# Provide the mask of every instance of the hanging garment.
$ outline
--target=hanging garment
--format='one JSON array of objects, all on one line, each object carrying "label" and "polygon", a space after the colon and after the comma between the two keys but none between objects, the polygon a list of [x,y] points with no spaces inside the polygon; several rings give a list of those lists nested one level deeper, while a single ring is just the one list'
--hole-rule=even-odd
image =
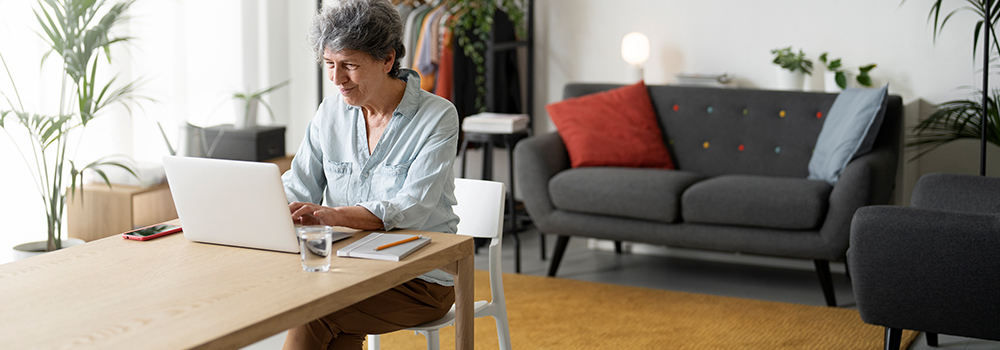
[{"label": "hanging garment", "polygon": [[417,7],[409,14],[404,31],[403,43],[407,54],[401,62],[401,67],[408,68],[413,67],[414,57],[416,56],[417,40],[423,21],[423,17],[433,8],[425,4]]}]

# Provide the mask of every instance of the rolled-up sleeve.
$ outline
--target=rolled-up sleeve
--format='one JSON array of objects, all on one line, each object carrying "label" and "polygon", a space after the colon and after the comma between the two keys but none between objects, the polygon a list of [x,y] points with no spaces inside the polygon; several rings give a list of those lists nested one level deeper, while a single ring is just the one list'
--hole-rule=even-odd
[{"label": "rolled-up sleeve", "polygon": [[[323,193],[327,183],[323,167],[321,144],[323,143],[316,138],[324,133],[317,131],[317,125],[319,118],[314,118],[307,127],[303,140],[292,161],[290,169],[281,176],[288,202],[298,202],[321,203]],[[323,110],[322,105],[319,110]]]}]

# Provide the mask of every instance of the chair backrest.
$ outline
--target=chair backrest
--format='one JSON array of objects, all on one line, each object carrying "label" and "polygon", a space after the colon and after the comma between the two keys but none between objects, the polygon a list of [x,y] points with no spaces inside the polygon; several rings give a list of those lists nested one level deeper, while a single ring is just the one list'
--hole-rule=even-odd
[{"label": "chair backrest", "polygon": [[505,185],[501,182],[456,178],[455,183],[455,193],[458,203],[453,209],[460,219],[458,226],[458,234],[482,238],[499,238],[502,234],[502,227],[505,196]]}]

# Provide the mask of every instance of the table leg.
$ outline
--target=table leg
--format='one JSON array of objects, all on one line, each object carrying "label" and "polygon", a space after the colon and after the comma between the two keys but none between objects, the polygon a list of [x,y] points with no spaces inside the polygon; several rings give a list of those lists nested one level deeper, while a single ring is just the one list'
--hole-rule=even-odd
[{"label": "table leg", "polygon": [[456,321],[455,325],[456,333],[456,349],[474,349],[474,277],[473,273],[474,269],[474,259],[471,254],[457,261],[455,277],[454,281],[455,285],[456,299]]}]

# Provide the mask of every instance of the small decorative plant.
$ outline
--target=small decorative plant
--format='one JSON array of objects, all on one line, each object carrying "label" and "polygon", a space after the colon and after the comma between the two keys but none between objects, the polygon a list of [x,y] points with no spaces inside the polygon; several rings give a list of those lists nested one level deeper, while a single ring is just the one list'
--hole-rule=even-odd
[{"label": "small decorative plant", "polygon": [[41,59],[42,64],[53,53],[60,57],[62,88],[52,92],[60,94],[58,114],[46,115],[26,111],[9,68],[1,53],[0,59],[13,88],[15,102],[6,94],[2,94],[10,110],[0,110],[0,127],[10,136],[11,129],[21,125],[28,134],[29,141],[23,145],[15,143],[33,177],[45,210],[47,223],[47,235],[46,252],[62,248],[61,231],[66,200],[64,185],[69,181],[70,193],[75,193],[76,184],[85,169],[94,169],[110,187],[110,182],[100,166],[121,167],[136,177],[128,162],[115,161],[105,157],[81,167],[67,156],[67,150],[74,154],[69,145],[69,136],[73,130],[82,130],[106,107],[118,103],[128,108],[127,102],[134,99],[135,81],[115,88],[116,75],[97,74],[101,59],[111,62],[111,45],[126,43],[131,38],[112,35],[114,28],[126,18],[125,13],[136,0],[119,2],[107,7],[104,0],[40,0],[35,16],[42,29],[39,35],[50,47]]},{"label": "small decorative plant", "polygon": [[257,115],[256,112],[257,111],[256,104],[259,102],[264,105],[267,110],[273,122],[274,118],[272,108],[261,98],[265,95],[289,84],[290,80],[285,81],[257,91],[252,91],[248,90],[244,92],[237,92],[232,96],[239,101],[242,107],[243,115],[241,116],[245,125],[252,127],[255,125]]},{"label": "small decorative plant", "polygon": [[854,73],[853,70],[857,69],[856,78],[857,83],[868,88],[872,86],[872,81],[868,73],[878,65],[874,64],[874,63],[852,69],[842,67],[841,58],[838,58],[828,61],[828,53],[824,52],[819,57],[819,61],[822,62],[828,71],[835,73],[835,80],[838,86],[842,89],[846,89],[847,85],[847,80],[846,73]]},{"label": "small decorative plant", "polygon": [[805,53],[800,49],[797,54],[793,52],[792,47],[787,47],[778,49],[771,50],[771,53],[775,55],[773,63],[779,65],[781,68],[786,69],[794,73],[797,71],[807,75],[811,75],[813,64],[811,60],[805,58]]}]

